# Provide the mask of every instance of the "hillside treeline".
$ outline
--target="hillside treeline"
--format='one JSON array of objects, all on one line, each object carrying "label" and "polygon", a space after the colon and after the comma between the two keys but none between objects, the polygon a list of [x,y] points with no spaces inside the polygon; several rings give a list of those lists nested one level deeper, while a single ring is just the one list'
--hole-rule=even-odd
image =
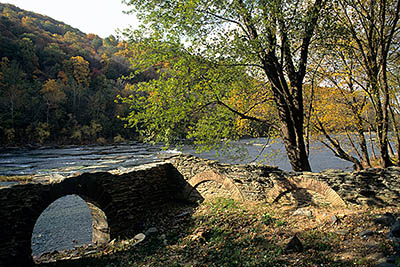
[{"label": "hillside treeline", "polygon": [[127,81],[119,78],[130,73],[129,61],[123,55],[125,44],[112,35],[104,39],[94,34],[86,34],[70,26],[46,16],[22,10],[10,4],[0,4],[0,145],[41,144],[57,143],[64,144],[74,144],[117,141],[133,137],[134,131],[124,129],[124,125],[117,117],[125,112],[123,107],[114,101],[117,95],[126,95],[125,88]]}]

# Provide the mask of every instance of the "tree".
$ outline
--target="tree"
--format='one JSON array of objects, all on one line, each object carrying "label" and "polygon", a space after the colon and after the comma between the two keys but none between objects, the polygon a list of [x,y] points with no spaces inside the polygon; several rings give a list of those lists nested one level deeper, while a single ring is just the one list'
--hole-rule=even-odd
[{"label": "tree", "polygon": [[21,105],[24,86],[24,81],[26,74],[22,70],[18,63],[14,60],[10,62],[7,57],[3,57],[0,63],[0,98],[2,103],[7,107],[10,123],[8,127],[15,128],[15,115],[17,110]]},{"label": "tree", "polygon": [[73,65],[73,76],[78,85],[79,86],[83,88],[87,88],[89,84],[89,72],[90,74],[89,63],[83,57],[79,56],[75,56],[70,59]]},{"label": "tree", "polygon": [[89,74],[90,74],[89,62],[84,59],[83,57],[79,56],[75,56],[64,62],[64,66],[66,70],[67,77],[61,73],[62,79],[65,83],[66,79],[72,92],[72,99],[73,104],[72,106],[74,114],[76,115],[78,111],[83,93],[88,87],[90,82],[90,78]]},{"label": "tree", "polygon": [[19,52],[20,62],[24,62],[23,67],[26,73],[31,75],[37,71],[39,67],[38,58],[35,51],[35,47],[31,39],[27,38],[22,38],[22,39],[18,41],[19,47]]},{"label": "tree", "polygon": [[40,61],[43,66],[45,72],[48,73],[52,77],[56,77],[57,73],[61,70],[61,67],[62,63],[67,57],[66,53],[62,50],[58,44],[54,43],[50,43],[50,44],[42,49],[40,56]]},{"label": "tree", "polygon": [[329,88],[319,87],[314,88],[313,112],[311,116],[312,124],[316,130],[315,135],[317,139],[333,152],[335,156],[353,163],[356,169],[362,169],[366,167],[372,167],[371,164],[365,135],[365,131],[367,124],[366,120],[373,109],[363,93],[353,89],[349,83],[348,87],[343,85]]},{"label": "tree", "polygon": [[[149,45],[157,43],[165,48],[167,44],[185,42],[186,49],[180,46],[180,51],[175,51],[175,56],[181,56],[184,50],[194,58],[201,58],[210,63],[208,67],[208,71],[214,71],[223,65],[233,75],[244,77],[249,75],[264,84],[268,81],[278,113],[280,124],[280,132],[284,142],[290,163],[294,171],[308,171],[310,167],[305,147],[303,133],[304,114],[303,97],[303,84],[307,68],[307,62],[312,38],[320,28],[322,18],[328,17],[323,14],[326,1],[322,0],[293,2],[284,0],[260,1],[239,0],[227,1],[209,1],[201,0],[185,1],[131,0],[126,2],[133,9],[147,26],[142,28],[140,33],[132,37],[136,43],[142,41]],[[221,122],[229,112],[244,117],[249,116],[217,100],[216,104],[225,111],[212,119]],[[182,68],[178,71],[192,70],[179,65],[171,65],[169,69]],[[171,61],[171,57],[158,57],[159,61],[165,63]],[[156,57],[156,53],[150,53],[143,57]],[[180,45],[171,45],[170,52]],[[260,118],[250,117],[248,118],[260,122]],[[142,58],[135,61],[139,64],[143,62]],[[165,83],[172,82],[168,79],[164,79]],[[134,125],[138,120],[130,120]],[[150,37],[147,41],[142,36]],[[154,47],[153,52],[160,52]],[[169,127],[164,125],[158,125],[162,127]],[[175,61],[176,64],[183,62]]]},{"label": "tree", "polygon": [[[363,102],[356,99],[347,105],[353,110],[358,122],[357,133],[359,140],[359,145],[363,153],[358,155],[363,162],[359,162],[348,153],[344,152],[337,141],[330,142],[335,148],[336,152],[342,155],[341,157],[353,162],[359,167],[370,166],[364,133],[367,128],[371,128],[376,132],[380,157],[380,166],[386,167],[392,164],[389,154],[389,141],[388,137],[390,117],[391,91],[388,77],[390,63],[398,45],[394,43],[399,37],[398,33],[400,5],[400,0],[370,0],[366,1],[346,0],[340,0],[336,8],[338,21],[343,30],[333,47],[332,51],[340,51],[334,53],[335,59],[330,67],[337,70],[335,76],[329,79],[336,87],[345,86],[354,94],[362,94],[374,111],[373,122],[368,117],[362,118],[356,106]],[[325,130],[324,134],[329,138]],[[366,122],[369,127],[365,127]]]},{"label": "tree", "polygon": [[47,107],[46,120],[47,124],[49,124],[49,120],[50,110],[53,108],[57,108],[58,105],[66,100],[66,96],[63,90],[62,89],[62,84],[53,79],[49,79],[43,84],[43,88],[40,92],[43,97],[45,100]]}]

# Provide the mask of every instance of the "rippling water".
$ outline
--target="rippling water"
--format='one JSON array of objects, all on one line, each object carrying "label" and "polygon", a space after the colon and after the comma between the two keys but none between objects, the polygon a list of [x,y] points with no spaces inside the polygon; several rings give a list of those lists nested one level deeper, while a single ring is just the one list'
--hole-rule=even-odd
[{"label": "rippling water", "polygon": [[[181,152],[195,154],[193,148],[184,146],[178,150],[162,151],[161,146],[155,146],[139,143],[102,146],[90,146],[59,148],[25,149],[9,149],[0,151],[0,175],[68,176],[78,172],[105,171],[118,168],[122,170],[131,167],[156,161],[158,153]],[[77,196],[72,196],[61,198],[50,205],[39,218],[35,226],[32,237],[32,246],[33,254],[37,255],[55,250],[63,250],[72,248],[76,245],[91,243],[91,215],[85,202]],[[241,149],[223,154],[217,158],[215,151],[197,154],[197,156],[210,159],[217,159],[221,162],[228,163],[240,163],[261,162],[268,165],[276,166],[284,170],[290,170],[291,168],[286,156],[283,144],[278,142],[264,146],[267,139],[263,138],[241,140],[236,148],[241,147],[248,151],[245,155]],[[351,170],[351,164],[334,157],[330,151],[322,149],[315,144],[311,149],[310,161],[313,171],[320,171],[326,169],[334,169]]]},{"label": "rippling water", "polygon": [[16,149],[0,151],[0,175],[30,175],[28,174],[43,175],[55,174],[64,175],[69,175],[78,171],[108,170],[133,166],[154,161],[157,158],[155,152],[161,151],[159,147],[136,143],[129,144],[108,146],[92,146],[61,148],[46,148],[30,150],[31,149]]},{"label": "rippling water", "polygon": [[32,236],[32,249],[33,255],[38,255],[55,250],[61,251],[73,248],[76,245],[88,244],[91,242],[92,228],[92,220],[89,208],[84,200],[75,195],[68,195],[57,200],[50,205],[40,216],[35,225]]}]

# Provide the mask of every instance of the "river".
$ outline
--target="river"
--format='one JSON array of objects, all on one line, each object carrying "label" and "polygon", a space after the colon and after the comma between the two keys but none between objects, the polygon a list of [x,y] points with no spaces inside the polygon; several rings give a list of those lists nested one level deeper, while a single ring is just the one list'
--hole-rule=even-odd
[{"label": "river", "polygon": [[[118,168],[122,171],[127,168],[156,161],[158,153],[175,153],[180,152],[193,154],[203,158],[216,159],[225,163],[246,163],[257,162],[278,167],[284,170],[290,170],[291,168],[286,156],[283,144],[279,142],[272,143],[266,146],[267,138],[258,138],[256,139],[244,139],[234,144],[237,150],[217,156],[215,151],[196,154],[193,148],[186,146],[171,150],[162,150],[162,147],[139,143],[100,146],[96,145],[76,147],[29,149],[6,149],[0,150],[0,175],[32,175],[39,180],[45,177],[57,178],[64,177],[80,172],[105,171]],[[38,255],[55,250],[63,250],[91,242],[91,215],[85,202],[77,196],[72,195],[61,198],[54,202],[41,214],[35,226],[32,237],[32,247],[33,255]],[[310,161],[312,169],[317,172],[327,169],[333,169],[352,170],[352,164],[334,157],[331,152],[317,144],[311,146]],[[247,150],[246,154],[243,149]]]}]

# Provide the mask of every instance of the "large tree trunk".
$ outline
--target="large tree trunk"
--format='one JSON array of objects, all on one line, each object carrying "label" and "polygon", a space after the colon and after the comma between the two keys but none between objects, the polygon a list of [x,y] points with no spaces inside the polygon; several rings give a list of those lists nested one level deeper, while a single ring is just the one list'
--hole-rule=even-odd
[{"label": "large tree trunk", "polygon": [[279,62],[275,55],[271,53],[267,55],[268,59],[263,62],[264,66],[264,70],[271,83],[271,87],[277,107],[281,126],[281,136],[284,142],[288,158],[292,167],[293,171],[312,171],[309,163],[305,145],[303,131],[304,113],[302,85],[304,74],[300,74],[293,71],[291,73],[291,82],[292,86],[288,85],[282,66]]},{"label": "large tree trunk", "polygon": [[[389,89],[387,77],[387,62],[386,55],[387,55],[386,51],[383,51],[384,55],[381,63],[382,67],[381,74],[382,78],[382,89],[383,101],[382,106],[383,104],[382,125],[382,131],[380,143],[380,151],[381,155],[382,167],[385,168],[391,166],[392,164],[388,150],[389,146],[388,136],[389,126]],[[384,48],[381,49],[384,50]]]},{"label": "large tree trunk", "polygon": [[285,146],[288,158],[292,167],[293,171],[311,171],[311,169],[306,151],[303,133],[303,127],[298,127],[295,125],[299,123],[292,124],[293,118],[285,121],[280,114],[281,120],[281,133]]},{"label": "large tree trunk", "polygon": [[288,158],[292,167],[293,171],[311,171],[305,144],[304,140],[303,125],[304,119],[303,112],[302,85],[298,84],[300,88],[292,88],[290,95],[279,93],[286,90],[273,90],[275,99],[277,104],[281,127],[281,136],[284,142]]},{"label": "large tree trunk", "polygon": [[[309,48],[314,31],[317,26],[318,18],[321,10],[325,4],[325,0],[315,0],[314,4],[310,5],[307,10],[305,16],[304,32],[299,33],[302,37],[300,46],[297,52],[293,51],[293,44],[285,21],[281,15],[284,14],[285,3],[277,3],[277,13],[273,13],[272,23],[266,27],[266,32],[263,33],[267,46],[260,44],[259,51],[257,55],[262,64],[262,67],[272,86],[272,90],[278,110],[281,126],[281,135],[283,139],[289,160],[294,171],[311,171],[304,140],[303,129],[304,116],[303,107],[303,83],[306,71]],[[257,43],[261,40],[258,29],[254,23],[251,12],[243,12],[245,9],[244,1],[238,1],[242,9],[239,13],[244,13],[242,18],[247,30],[247,35],[249,39]],[[271,13],[265,13],[265,19],[271,20]],[[279,54],[276,53],[279,48]],[[276,44],[280,42],[280,46]]]}]

